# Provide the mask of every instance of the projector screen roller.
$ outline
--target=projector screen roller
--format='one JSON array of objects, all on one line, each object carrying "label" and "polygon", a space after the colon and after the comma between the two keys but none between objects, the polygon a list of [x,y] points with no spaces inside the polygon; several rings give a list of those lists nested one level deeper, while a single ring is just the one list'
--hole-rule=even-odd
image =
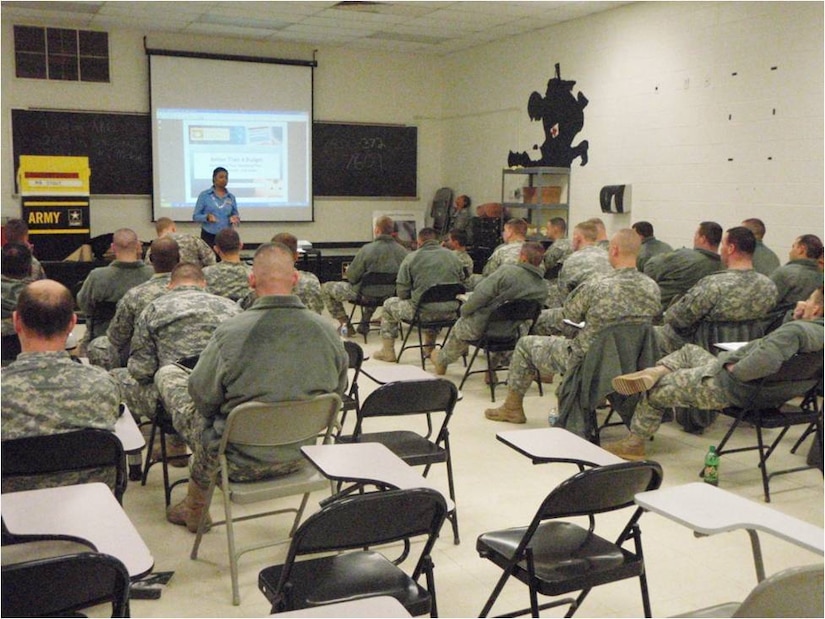
[{"label": "projector screen roller", "polygon": [[313,221],[312,190],[312,66],[154,54],[149,50],[153,151],[153,218],[168,217],[178,221],[191,221],[198,194],[211,187],[213,169],[225,167],[229,174],[228,190],[236,196],[241,221]]}]

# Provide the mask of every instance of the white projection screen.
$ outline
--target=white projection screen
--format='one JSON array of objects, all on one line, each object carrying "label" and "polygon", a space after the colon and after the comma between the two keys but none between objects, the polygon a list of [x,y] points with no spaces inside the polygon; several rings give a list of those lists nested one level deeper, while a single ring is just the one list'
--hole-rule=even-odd
[{"label": "white projection screen", "polygon": [[225,167],[229,174],[228,190],[236,195],[241,221],[313,221],[312,174],[313,62],[286,64],[274,61],[180,56],[170,52],[147,50],[149,56],[153,162],[153,218],[168,217],[177,221],[190,221],[199,193],[211,186],[214,167]]}]

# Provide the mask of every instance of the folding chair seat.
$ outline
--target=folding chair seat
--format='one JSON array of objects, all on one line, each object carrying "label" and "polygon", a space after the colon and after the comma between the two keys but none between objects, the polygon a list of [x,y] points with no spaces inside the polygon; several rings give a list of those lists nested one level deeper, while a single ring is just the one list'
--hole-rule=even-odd
[{"label": "folding chair seat", "polygon": [[[767,318],[762,318],[744,321],[702,321],[697,328],[693,337],[693,343],[716,355],[721,351],[713,345],[723,342],[733,342],[750,341],[762,337],[765,333]],[[674,413],[676,421],[688,432],[696,434],[702,434],[705,428],[711,425],[718,416],[718,411],[704,411],[699,409],[685,408],[675,408]]]},{"label": "folding chair seat", "polygon": [[[822,380],[823,368],[823,352],[799,353],[790,358],[773,374],[754,382],[753,389],[741,406],[729,407],[722,411],[726,416],[732,417],[734,421],[716,448],[718,455],[748,451],[758,451],[765,501],[770,502],[769,482],[772,477],[780,475],[819,467],[807,464],[803,466],[768,473],[767,461],[789,429],[796,425],[813,425],[816,438],[821,446],[823,434],[822,414],[817,395]],[[744,423],[752,425],[756,431],[757,444],[736,448],[725,448],[734,431]],[[782,428],[770,445],[766,446],[763,430]],[[787,402],[796,397],[804,398],[800,406],[792,405]]]},{"label": "folding chair seat", "polygon": [[96,481],[107,483],[120,504],[127,485],[126,460],[121,441],[113,432],[91,428],[70,432],[13,439],[2,441],[2,480],[3,492],[68,485]]},{"label": "folding chair seat", "polygon": [[[642,461],[616,464],[584,470],[563,482],[547,495],[529,525],[485,533],[478,537],[476,548],[480,555],[504,570],[479,616],[487,617],[507,581],[512,576],[528,586],[530,607],[503,616],[516,616],[529,613],[538,618],[540,610],[569,603],[568,617],[572,616],[593,587],[629,578],[639,577],[645,617],[651,616],[640,531],[638,521],[644,510],[636,508],[614,543],[595,533],[596,515],[634,506],[634,495],[640,492],[658,489],[662,480],[662,470],[658,462]],[[558,596],[581,590],[575,599],[570,597],[538,605],[538,595]],[[588,526],[558,520],[558,518],[587,517]],[[635,545],[632,551],[625,548],[624,544],[632,539]]]},{"label": "folding chair seat", "polygon": [[[439,284],[429,287],[422,295],[417,305],[413,318],[409,320],[401,320],[402,324],[407,325],[406,333],[395,362],[400,363],[400,358],[405,350],[415,348],[420,350],[421,369],[425,369],[426,358],[423,331],[447,329],[441,344],[442,348],[459,316],[460,304],[456,297],[466,292],[465,287],[457,282],[452,284]],[[453,315],[448,318],[436,320],[424,320],[421,315],[428,304],[451,302],[452,300],[455,304]],[[417,328],[419,344],[407,344],[414,327]]]},{"label": "folding chair seat", "polygon": [[118,559],[106,554],[91,552],[83,552],[2,566],[2,606],[4,616],[23,617],[79,616],[73,613],[79,610],[105,603],[112,603],[112,617],[129,617],[128,601],[130,581],[127,569]]},{"label": "folding chair seat", "polygon": [[[226,529],[234,605],[240,605],[238,581],[238,558],[247,552],[286,543],[287,539],[265,540],[246,547],[236,548],[234,533],[234,524],[241,521],[289,512],[296,513],[290,532],[290,537],[297,529],[311,492],[326,488],[333,492],[330,482],[320,475],[308,462],[297,472],[260,481],[248,482],[230,482],[228,471],[227,450],[233,446],[242,447],[274,448],[314,443],[320,433],[324,432],[324,442],[328,442],[342,402],[338,394],[322,394],[310,400],[276,403],[248,402],[235,407],[227,418],[218,453],[219,464],[212,476],[206,495],[206,507],[203,512],[190,557],[196,560],[203,535],[208,529],[207,519],[215,488],[223,492],[225,520],[215,522],[210,526],[226,525]],[[249,504],[303,494],[299,507],[266,511],[233,518],[232,503]]]},{"label": "folding chair seat", "polygon": [[[273,613],[316,607],[334,603],[380,596],[391,596],[397,599],[413,617],[428,613],[437,617],[436,593],[431,553],[447,511],[445,498],[435,490],[425,488],[403,489],[352,495],[333,501],[307,519],[298,529],[293,537],[285,563],[264,569],[259,575],[259,588],[271,603]],[[421,552],[412,572],[408,575],[394,562],[367,547],[404,541],[406,558],[410,538],[425,537]],[[297,561],[303,555],[339,552],[330,556]],[[426,589],[417,583],[423,573],[426,580]]]},{"label": "folding chair seat", "polygon": [[350,381],[348,389],[342,398],[342,412],[338,427],[337,435],[340,436],[346,419],[347,413],[352,410],[358,412],[360,408],[360,403],[358,379],[360,375],[364,357],[364,352],[360,345],[346,339],[343,343],[348,356],[348,369],[353,371]]},{"label": "folding chair seat", "polygon": [[[494,380],[492,375],[495,371],[508,369],[507,365],[493,366],[491,354],[512,353],[520,337],[529,333],[532,329],[541,311],[541,306],[539,302],[524,300],[513,300],[502,304],[491,313],[483,335],[478,339],[467,342],[475,348],[458,389],[462,389],[467,379],[471,374],[486,373],[490,376],[489,383],[491,401],[495,403],[495,388],[498,383]],[[487,364],[487,368],[483,370],[471,370],[478,354],[482,349],[485,353]],[[541,380],[536,376],[540,392],[543,396]],[[522,326],[526,323],[530,324],[526,327]]]},{"label": "folding chair seat", "polygon": [[378,330],[378,326],[373,327],[371,323],[365,319],[364,309],[370,309],[374,311],[382,306],[385,300],[394,295],[397,273],[388,273],[366,272],[359,283],[359,289],[356,299],[352,302],[352,308],[348,320],[351,325],[357,307],[361,309],[361,318],[359,322],[358,332],[363,334],[365,344],[370,331]]},{"label": "folding chair seat", "polygon": [[[356,426],[352,435],[338,437],[337,442],[349,443],[356,442],[375,442],[382,443],[410,466],[425,466],[423,474],[426,478],[432,464],[442,463],[446,465],[450,498],[456,503],[448,427],[459,393],[453,383],[444,379],[431,380],[401,381],[384,384],[370,394],[362,403]],[[409,416],[410,415],[426,415],[426,433],[409,430],[397,430],[369,433],[364,432],[365,419],[382,417]],[[452,524],[455,544],[460,542],[456,507],[448,516]],[[435,433],[432,414],[445,414],[440,427]]]}]

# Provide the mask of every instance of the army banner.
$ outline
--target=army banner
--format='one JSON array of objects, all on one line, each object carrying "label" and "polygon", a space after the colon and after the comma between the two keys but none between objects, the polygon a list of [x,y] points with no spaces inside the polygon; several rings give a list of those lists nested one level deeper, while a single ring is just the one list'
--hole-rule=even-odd
[{"label": "army banner", "polygon": [[41,260],[62,260],[90,239],[89,193],[90,172],[87,157],[21,156],[18,177],[22,200],[22,216],[29,226],[30,241],[34,244],[36,256]]}]

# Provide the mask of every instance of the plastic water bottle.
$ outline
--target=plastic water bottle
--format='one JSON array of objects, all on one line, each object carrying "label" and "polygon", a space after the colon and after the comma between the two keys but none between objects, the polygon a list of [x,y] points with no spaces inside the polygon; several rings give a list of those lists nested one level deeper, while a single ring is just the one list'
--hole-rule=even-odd
[{"label": "plastic water bottle", "polygon": [[339,329],[340,336],[345,339],[348,338],[348,328],[347,324],[343,324]]},{"label": "plastic water bottle", "polygon": [[710,446],[705,457],[703,475],[704,482],[718,487],[719,459],[719,455],[717,454],[715,446]]},{"label": "plastic water bottle", "polygon": [[559,419],[559,413],[557,407],[551,407],[548,417],[548,423],[550,427],[555,427]]}]

